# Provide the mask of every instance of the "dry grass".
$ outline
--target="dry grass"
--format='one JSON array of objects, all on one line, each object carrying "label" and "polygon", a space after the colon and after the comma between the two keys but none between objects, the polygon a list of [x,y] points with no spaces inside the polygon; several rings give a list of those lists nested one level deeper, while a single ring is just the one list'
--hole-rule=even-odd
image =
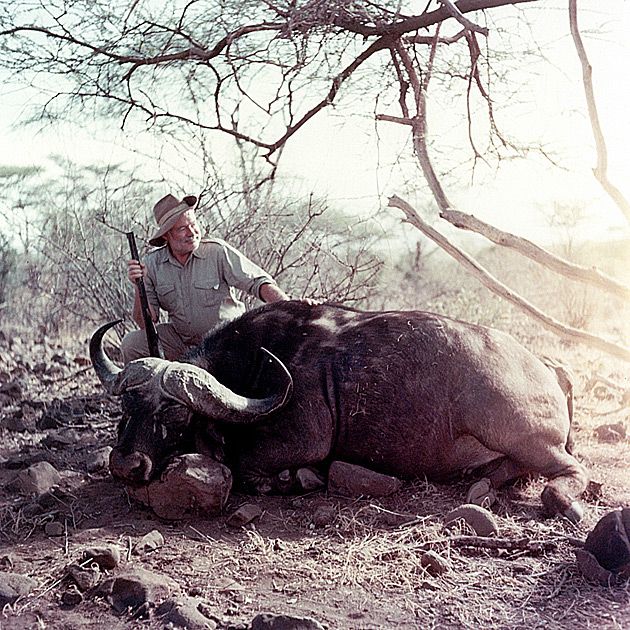
[{"label": "dry grass", "polygon": [[[450,628],[570,629],[577,628],[617,629],[630,627],[630,583],[607,588],[587,583],[576,567],[574,549],[606,512],[621,505],[630,505],[630,440],[604,444],[594,433],[599,424],[621,422],[630,430],[627,366],[524,330],[520,332],[532,350],[561,358],[576,372],[575,449],[602,488],[585,498],[585,518],[579,526],[542,516],[539,496],[544,482],[538,478],[501,491],[493,511],[499,527],[498,538],[516,543],[495,548],[463,544],[466,531],[443,531],[443,515],[463,502],[468,484],[437,485],[421,480],[406,484],[394,497],[351,500],[316,493],[305,497],[259,498],[233,496],[228,507],[228,513],[247,500],[261,505],[264,515],[243,529],[230,529],[224,517],[179,523],[164,523],[136,504],[105,474],[84,476],[84,452],[114,440],[114,426],[106,413],[92,412],[83,430],[89,441],[70,450],[50,451],[41,446],[42,431],[18,433],[0,428],[5,455],[29,457],[40,455],[60,468],[82,473],[84,481],[44,510],[33,509],[33,502],[8,494],[0,510],[0,559],[10,554],[14,566],[2,568],[35,577],[40,586],[0,616],[0,628],[162,628],[162,624],[117,618],[104,601],[89,597],[73,610],[59,608],[59,595],[66,587],[67,564],[80,559],[84,546],[108,543],[119,545],[126,567],[143,567],[175,579],[185,593],[200,597],[224,627],[249,622],[260,611],[312,616],[331,630]],[[71,400],[99,391],[90,373],[53,383],[27,383],[30,398]],[[166,538],[165,546],[143,558],[131,555],[131,544],[156,527]],[[441,556],[449,570],[437,576],[423,567],[422,557],[429,550]],[[43,528],[52,520],[65,524],[63,536],[47,537]],[[334,514],[325,526],[316,528],[313,516],[323,506]],[[13,360],[6,354],[0,360],[0,367]]]}]

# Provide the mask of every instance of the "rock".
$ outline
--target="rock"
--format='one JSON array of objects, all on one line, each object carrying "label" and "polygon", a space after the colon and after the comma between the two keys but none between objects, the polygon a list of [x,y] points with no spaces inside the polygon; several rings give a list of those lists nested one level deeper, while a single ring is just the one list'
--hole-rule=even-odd
[{"label": "rock", "polygon": [[60,487],[54,487],[37,497],[37,504],[44,510],[49,511],[53,511],[57,509],[62,505],[71,505],[76,499],[76,497],[66,490]]},{"label": "rock", "polygon": [[52,449],[62,449],[79,443],[81,439],[81,434],[77,431],[73,429],[63,429],[61,430],[50,433],[41,440],[42,445]]},{"label": "rock", "polygon": [[305,492],[310,492],[324,487],[325,484],[324,479],[313,470],[309,468],[299,468],[296,474],[296,478],[301,488]]},{"label": "rock", "polygon": [[601,518],[587,537],[583,549],[593,555],[604,569],[617,573],[622,577],[630,577],[630,508],[624,508],[609,512]]},{"label": "rock", "polygon": [[18,490],[25,494],[34,494],[39,495],[44,493],[60,482],[60,474],[49,462],[44,461],[33,464],[18,474],[15,480],[15,484]]},{"label": "rock", "polygon": [[79,591],[84,592],[96,586],[100,579],[99,573],[91,568],[83,567],[77,564],[72,564],[67,567],[68,576],[77,587]]},{"label": "rock", "polygon": [[230,470],[225,466],[202,454],[187,454],[173,458],[160,478],[141,488],[128,487],[129,494],[137,500],[150,506],[157,516],[169,520],[177,520],[195,516],[207,516],[221,513],[231,490],[232,478]]},{"label": "rock", "polygon": [[154,551],[163,546],[165,542],[163,535],[157,530],[152,530],[140,539],[140,540],[133,548],[132,553],[135,555],[145,555]]},{"label": "rock", "polygon": [[227,524],[232,527],[241,527],[251,522],[262,514],[262,509],[257,505],[248,503],[240,506],[227,520]]},{"label": "rock", "polygon": [[106,545],[104,546],[99,546],[86,548],[83,552],[83,560],[90,558],[103,570],[110,570],[115,568],[120,562],[120,551],[115,545]]},{"label": "rock", "polygon": [[24,575],[13,573],[0,573],[0,609],[7,604],[12,604],[20,597],[28,595],[37,585],[36,581]]},{"label": "rock", "polygon": [[65,366],[69,366],[72,362],[72,358],[69,353],[64,351],[65,352],[59,352],[52,355],[50,360],[61,365]]},{"label": "rock", "polygon": [[200,600],[183,596],[165,602],[156,610],[156,614],[164,619],[162,621],[169,622],[174,626],[178,628],[184,628],[187,630],[215,630],[217,626],[216,622],[203,614],[200,609]]},{"label": "rock", "polygon": [[59,537],[64,535],[65,529],[63,524],[59,522],[54,521],[52,522],[47,522],[44,527],[44,531],[47,536],[55,537]]},{"label": "rock", "polygon": [[62,605],[69,607],[75,607],[83,601],[83,595],[76,588],[72,588],[63,592],[61,596],[61,601]]},{"label": "rock", "polygon": [[350,497],[366,496],[373,497],[387,496],[399,490],[402,485],[401,481],[397,478],[372,471],[361,466],[335,461],[330,466],[328,478],[328,489],[330,493]]},{"label": "rock", "polygon": [[44,361],[39,361],[32,366],[31,371],[36,374],[40,375],[45,374],[48,368],[48,364]]},{"label": "rock", "polygon": [[129,612],[136,612],[140,608],[157,604],[177,590],[177,585],[172,579],[165,575],[138,568],[107,580],[103,587],[103,592],[108,592],[113,607],[118,613]]},{"label": "rock", "polygon": [[30,414],[24,412],[24,404],[21,408],[15,405],[5,405],[2,411],[2,427],[10,431],[24,433],[22,432],[33,431],[36,427],[36,425]]},{"label": "rock", "polygon": [[480,536],[492,536],[498,532],[498,526],[491,512],[484,508],[473,504],[465,504],[453,510],[447,514],[444,520],[444,528],[449,529],[465,523],[476,534]]},{"label": "rock", "polygon": [[23,391],[24,387],[22,382],[18,381],[11,381],[13,382],[2,383],[0,386],[0,393],[3,394],[9,398],[16,400],[21,399],[23,395]]},{"label": "rock", "polygon": [[112,448],[110,447],[104,447],[89,454],[86,459],[86,470],[91,473],[107,469],[109,464],[109,459]]},{"label": "rock", "polygon": [[4,554],[0,557],[0,571],[5,571],[10,570],[13,566],[15,562],[15,556],[10,553]]},{"label": "rock", "polygon": [[312,517],[312,521],[315,527],[319,528],[328,526],[334,523],[337,513],[336,509],[332,506],[326,505],[321,505],[316,508],[314,512]]},{"label": "rock", "polygon": [[295,617],[287,615],[277,615],[269,613],[263,613],[256,616],[252,621],[251,630],[324,630],[323,626],[315,620],[309,617]]},{"label": "rock", "polygon": [[600,442],[615,443],[625,440],[627,433],[625,426],[622,422],[619,422],[614,424],[607,424],[601,425],[595,428],[594,433]]},{"label": "rock", "polygon": [[575,551],[578,568],[585,579],[590,582],[604,586],[609,586],[615,583],[615,577],[612,572],[602,567],[595,556],[589,552],[582,549],[578,549]]},{"label": "rock", "polygon": [[423,553],[420,559],[421,566],[431,575],[440,575],[446,572],[450,569],[449,563],[443,558],[433,551],[429,551],[424,553]]}]

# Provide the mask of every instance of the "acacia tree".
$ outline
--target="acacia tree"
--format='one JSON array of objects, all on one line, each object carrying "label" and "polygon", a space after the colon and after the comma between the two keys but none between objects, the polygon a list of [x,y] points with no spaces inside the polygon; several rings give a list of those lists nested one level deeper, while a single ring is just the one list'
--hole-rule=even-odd
[{"label": "acacia tree", "polygon": [[[429,0],[422,7],[412,2],[373,2],[369,0],[244,0],[191,0],[116,2],[72,0],[46,0],[35,5],[24,3],[3,9],[0,18],[4,68],[50,92],[38,115],[44,120],[57,120],[81,110],[113,118],[128,129],[147,128],[174,135],[192,128],[205,134],[219,132],[256,148],[269,164],[264,177],[273,177],[283,148],[324,109],[351,104],[372,102],[375,117],[381,124],[405,126],[411,134],[413,151],[442,218],[464,229],[472,229],[515,248],[580,280],[614,286],[616,282],[564,264],[532,244],[498,232],[457,212],[448,198],[442,177],[454,168],[448,161],[437,169],[432,158],[429,131],[428,94],[447,111],[456,112],[467,122],[467,152],[473,164],[524,154],[527,150],[501,131],[496,112],[501,99],[511,98],[495,88],[510,61],[522,64],[527,50],[535,43],[525,38],[523,50],[515,50],[514,37],[507,41],[500,20],[510,16],[509,28],[515,30],[534,0]],[[394,196],[389,204],[403,210],[409,222],[438,243],[479,276],[485,285],[518,305],[555,332],[590,343],[593,336],[576,334],[497,282],[482,267],[421,220],[409,202]],[[604,342],[597,347],[629,359],[630,351]]]}]

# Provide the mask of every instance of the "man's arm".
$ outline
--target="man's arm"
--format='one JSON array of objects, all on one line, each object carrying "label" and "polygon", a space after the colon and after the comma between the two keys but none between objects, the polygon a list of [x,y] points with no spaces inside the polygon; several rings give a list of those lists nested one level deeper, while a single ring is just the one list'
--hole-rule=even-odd
[{"label": "man's arm", "polygon": [[266,283],[260,287],[259,293],[262,300],[266,303],[289,300],[289,296],[279,287],[276,284]]}]

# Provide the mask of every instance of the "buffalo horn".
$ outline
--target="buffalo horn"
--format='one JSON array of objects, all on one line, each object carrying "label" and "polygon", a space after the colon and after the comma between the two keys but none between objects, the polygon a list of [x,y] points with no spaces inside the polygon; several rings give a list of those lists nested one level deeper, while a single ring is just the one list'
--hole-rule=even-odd
[{"label": "buffalo horn", "polygon": [[268,360],[281,376],[281,385],[276,393],[268,397],[259,399],[246,397],[235,393],[220,383],[213,375],[199,367],[190,364],[174,362],[169,364],[162,377],[163,393],[203,416],[219,421],[235,424],[245,424],[256,421],[259,417],[267,415],[284,406],[290,398],[293,390],[293,383],[291,375],[282,361],[263,348]]},{"label": "buffalo horn", "polygon": [[102,340],[105,334],[108,330],[123,320],[117,320],[105,324],[96,330],[91,338],[89,346],[90,357],[97,376],[105,388],[110,393],[117,393],[116,388],[121,369],[110,360],[105,353],[102,347]]}]

